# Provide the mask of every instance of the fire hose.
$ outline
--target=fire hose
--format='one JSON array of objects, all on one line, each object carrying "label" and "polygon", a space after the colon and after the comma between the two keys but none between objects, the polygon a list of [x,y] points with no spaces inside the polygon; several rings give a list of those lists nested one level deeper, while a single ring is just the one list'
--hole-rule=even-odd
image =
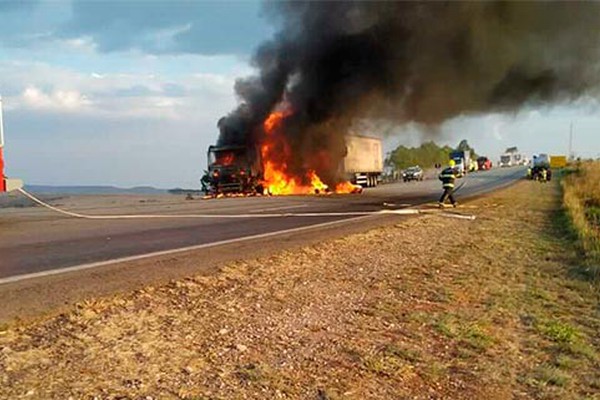
[{"label": "fire hose", "polygon": [[[296,213],[245,214],[135,214],[113,215],[88,215],[61,209],[45,202],[28,192],[22,188],[16,190],[35,203],[57,213],[67,216],[75,218],[95,220],[136,219],[175,219],[180,218],[191,219],[196,218],[211,219],[233,219],[256,218],[306,217],[339,217],[364,216],[388,214],[401,215],[411,215],[426,214],[427,211],[413,208],[397,209],[386,209],[375,211],[332,212]],[[473,215],[448,214],[448,216],[452,216],[463,219],[476,219]]]},{"label": "fire hose", "polygon": [[463,181],[454,191],[454,193],[458,192],[464,185],[465,187],[466,181]]}]

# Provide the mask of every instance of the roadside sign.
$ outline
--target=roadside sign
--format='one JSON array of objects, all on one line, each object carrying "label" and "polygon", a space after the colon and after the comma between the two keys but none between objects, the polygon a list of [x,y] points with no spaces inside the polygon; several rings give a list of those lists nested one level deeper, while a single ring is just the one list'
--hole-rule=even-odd
[{"label": "roadside sign", "polygon": [[552,155],[550,158],[550,167],[553,168],[562,168],[566,167],[567,163],[567,157],[563,155]]}]

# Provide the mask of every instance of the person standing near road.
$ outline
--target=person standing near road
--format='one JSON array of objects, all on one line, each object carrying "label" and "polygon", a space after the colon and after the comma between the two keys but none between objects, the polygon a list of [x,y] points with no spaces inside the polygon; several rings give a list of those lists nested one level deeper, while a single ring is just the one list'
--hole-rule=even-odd
[{"label": "person standing near road", "polygon": [[439,201],[439,207],[443,208],[446,200],[449,199],[453,207],[457,207],[458,204],[455,199],[453,195],[454,190],[455,186],[455,181],[457,177],[457,173],[455,167],[455,161],[450,159],[448,167],[443,170],[439,175],[439,179],[442,183],[443,187],[443,193]]},{"label": "person standing near road", "polygon": [[541,171],[541,177],[540,182],[545,183],[546,183],[548,179],[547,180],[548,174],[548,170],[545,168],[544,167]]},{"label": "person standing near road", "polygon": [[210,178],[209,172],[205,170],[203,176],[202,176],[200,181],[201,183],[201,190],[207,195],[209,194]]}]

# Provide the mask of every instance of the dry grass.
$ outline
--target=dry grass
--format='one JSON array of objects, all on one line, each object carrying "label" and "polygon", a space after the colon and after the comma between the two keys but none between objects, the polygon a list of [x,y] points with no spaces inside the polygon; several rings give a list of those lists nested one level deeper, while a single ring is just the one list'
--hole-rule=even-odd
[{"label": "dry grass", "polygon": [[587,271],[590,276],[596,280],[600,279],[600,162],[588,162],[578,166],[567,175],[563,181],[563,197],[564,205],[580,240],[581,246],[587,258]]},{"label": "dry grass", "polygon": [[594,399],[600,394],[600,375],[598,297],[587,282],[569,278],[568,272],[577,255],[568,239],[556,234],[553,215],[560,206],[559,185],[526,182],[473,204],[469,211],[477,214],[478,220],[468,221],[428,216],[268,257],[229,265],[213,277],[196,277],[109,298],[84,302],[61,316],[0,328],[0,398],[69,399],[392,399]]}]

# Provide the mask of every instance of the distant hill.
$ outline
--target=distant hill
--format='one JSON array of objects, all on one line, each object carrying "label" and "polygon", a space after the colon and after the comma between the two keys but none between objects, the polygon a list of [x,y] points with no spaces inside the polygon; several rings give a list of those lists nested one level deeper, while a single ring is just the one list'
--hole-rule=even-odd
[{"label": "distant hill", "polygon": [[130,188],[122,188],[111,186],[61,186],[39,185],[25,185],[25,189],[33,193],[46,194],[77,195],[88,195],[135,194],[150,195],[167,194],[168,190],[158,189],[147,186],[142,186]]}]

